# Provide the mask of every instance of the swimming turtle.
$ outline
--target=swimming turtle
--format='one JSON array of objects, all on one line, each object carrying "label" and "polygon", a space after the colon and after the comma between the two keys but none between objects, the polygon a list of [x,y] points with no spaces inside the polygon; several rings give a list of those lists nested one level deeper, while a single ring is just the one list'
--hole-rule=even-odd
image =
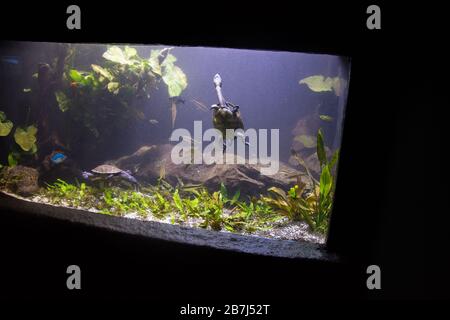
[{"label": "swimming turtle", "polygon": [[[219,104],[213,104],[210,108],[213,112],[213,126],[222,133],[224,140],[226,139],[226,130],[229,129],[235,130],[238,129],[244,129],[244,125],[239,110],[239,106],[231,103],[225,100],[222,93],[222,80],[219,74],[216,74],[213,79],[214,87],[215,85],[216,93],[218,98]],[[224,152],[227,145],[224,142]]]},{"label": "swimming turtle", "polygon": [[119,177],[124,179],[134,184],[139,184],[135,177],[134,178],[129,170],[123,170],[113,165],[108,164],[104,164],[98,166],[91,170],[91,172],[85,171],[82,174],[85,179],[96,179],[94,178],[102,179],[102,178],[106,179],[110,179],[114,177]]}]

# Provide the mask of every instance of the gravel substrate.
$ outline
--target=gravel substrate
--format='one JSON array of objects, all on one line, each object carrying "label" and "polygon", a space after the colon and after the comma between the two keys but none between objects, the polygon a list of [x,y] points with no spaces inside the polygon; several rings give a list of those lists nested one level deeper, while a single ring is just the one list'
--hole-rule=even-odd
[{"label": "gravel substrate", "polygon": [[[259,230],[252,233],[241,233],[246,235],[284,240],[300,240],[320,244],[324,244],[326,239],[324,235],[311,232],[307,224],[303,222],[293,222],[286,219],[274,224],[272,229],[268,230]],[[144,218],[136,212],[131,212],[124,215],[123,218],[135,219],[143,221],[152,221],[172,224],[170,215],[162,219],[157,218],[149,212],[145,218]],[[176,223],[184,226],[197,228],[201,221],[200,219],[194,219],[190,218],[187,222]],[[34,202],[50,204],[50,201],[41,195],[37,195],[27,199]],[[94,208],[89,208],[77,207],[76,209],[99,213],[99,211]],[[231,233],[227,230],[223,230],[219,232]],[[15,195],[17,198],[23,198],[19,196]]]},{"label": "gravel substrate", "polygon": [[325,236],[320,234],[312,233],[309,229],[308,225],[303,222],[288,222],[283,224],[275,226],[273,229],[265,231],[256,231],[253,235],[271,238],[277,239],[292,240],[301,240],[321,244],[325,243]]}]

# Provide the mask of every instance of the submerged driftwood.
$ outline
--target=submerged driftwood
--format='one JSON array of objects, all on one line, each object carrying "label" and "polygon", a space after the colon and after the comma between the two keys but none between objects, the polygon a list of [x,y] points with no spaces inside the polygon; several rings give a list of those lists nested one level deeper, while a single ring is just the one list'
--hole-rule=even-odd
[{"label": "submerged driftwood", "polygon": [[286,190],[293,186],[297,181],[297,177],[301,175],[300,171],[296,170],[285,164],[280,162],[278,172],[272,176],[261,174],[261,164],[255,164],[174,164],[171,160],[171,155],[172,145],[154,145],[150,146],[144,146],[131,155],[122,157],[110,162],[123,170],[130,170],[137,179],[153,183],[163,174],[165,180],[172,184],[176,184],[179,179],[186,184],[201,184],[211,190],[216,191],[222,182],[225,184],[229,190],[235,190],[240,189],[241,194],[256,194],[266,192],[268,188],[275,186]]}]

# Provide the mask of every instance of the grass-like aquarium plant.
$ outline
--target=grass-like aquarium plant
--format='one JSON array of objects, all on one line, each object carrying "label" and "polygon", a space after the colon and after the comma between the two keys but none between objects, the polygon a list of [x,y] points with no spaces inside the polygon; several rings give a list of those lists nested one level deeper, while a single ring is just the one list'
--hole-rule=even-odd
[{"label": "grass-like aquarium plant", "polygon": [[147,186],[143,188],[144,192],[128,190],[116,187],[108,187],[101,189],[84,184],[70,184],[60,179],[41,191],[41,196],[45,197],[52,204],[96,210],[100,213],[111,215],[123,216],[130,213],[136,213],[142,218],[152,217],[161,220],[166,220],[171,223],[190,223],[199,227],[218,231],[221,230],[245,232],[249,233],[267,228],[270,224],[284,218],[273,210],[270,205],[261,199],[252,198],[247,201],[239,199],[240,195],[239,191],[229,196],[226,187],[222,184],[218,191],[210,192],[205,188],[200,186],[190,187],[172,187],[166,183],[155,186]]},{"label": "grass-like aquarium plant", "polygon": [[264,201],[274,207],[276,211],[292,220],[298,220],[305,221],[313,231],[317,231],[321,233],[326,233],[327,231],[329,216],[331,212],[334,192],[335,179],[333,175],[334,169],[338,158],[339,150],[335,151],[330,160],[327,159],[322,131],[319,129],[317,136],[317,154],[320,164],[321,171],[319,180],[315,179],[310,171],[306,163],[297,152],[293,152],[293,155],[298,162],[305,170],[305,175],[309,180],[309,184],[304,183],[301,179],[287,192],[279,188],[275,187],[270,188],[271,196],[262,197]]}]

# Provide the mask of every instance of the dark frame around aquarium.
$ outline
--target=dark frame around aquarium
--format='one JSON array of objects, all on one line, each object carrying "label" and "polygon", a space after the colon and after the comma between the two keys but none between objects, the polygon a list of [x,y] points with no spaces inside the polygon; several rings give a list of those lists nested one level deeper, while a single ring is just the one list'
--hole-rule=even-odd
[{"label": "dark frame around aquarium", "polygon": [[[45,1],[35,2],[9,1],[2,4],[0,12],[0,41],[25,41],[45,42],[166,44],[332,54],[351,58],[351,75],[341,143],[336,190],[326,245],[327,251],[336,253],[344,263],[247,254],[129,235],[124,232],[106,232],[102,229],[21,212],[17,209],[0,209],[0,239],[2,252],[0,296],[19,297],[23,302],[23,296],[68,298],[141,296],[150,301],[186,304],[188,299],[212,303],[238,301],[277,301],[284,304],[271,314],[274,318],[293,318],[280,315],[286,310],[298,315],[306,306],[298,302],[369,298],[448,298],[448,205],[445,201],[442,174],[448,164],[444,159],[446,129],[445,102],[436,86],[440,81],[426,81],[440,74],[447,58],[440,45],[448,38],[445,34],[446,11],[437,5],[395,5],[392,1],[326,2],[303,1],[249,2],[239,1],[118,3],[77,0],[82,12],[81,30],[68,30],[66,26],[66,8],[75,2]],[[67,265],[80,263],[88,278],[81,293],[67,290],[65,286]],[[366,268],[374,263],[382,269],[382,290],[368,290]],[[368,29],[368,6],[376,4],[381,8],[381,29]],[[218,281],[217,274],[234,274],[233,281]],[[175,276],[180,268],[197,281]],[[152,312],[158,308],[167,317],[165,304],[152,304]],[[285,294],[287,285],[294,295]],[[159,275],[152,278],[148,271]]]},{"label": "dark frame around aquarium", "polygon": [[[82,29],[78,32],[71,32],[64,27],[54,29],[54,21],[47,19],[40,19],[32,14],[32,9],[24,13],[24,19],[37,27],[24,30],[17,28],[16,33],[6,34],[4,40],[26,41],[96,43],[124,43],[150,45],[158,44],[184,46],[224,47],[228,48],[285,51],[337,55],[351,58],[351,71],[349,89],[343,127],[335,197],[326,245],[327,250],[343,256],[360,257],[371,249],[377,230],[378,214],[376,210],[381,203],[375,199],[366,199],[356,196],[363,194],[354,188],[359,182],[357,173],[364,169],[363,163],[369,158],[367,153],[354,154],[361,142],[361,131],[365,131],[367,139],[376,144],[374,135],[363,128],[377,129],[376,121],[383,113],[376,99],[367,100],[367,89],[379,79],[371,77],[370,70],[383,67],[377,60],[376,44],[380,39],[380,33],[373,35],[360,26],[365,16],[359,14],[365,10],[364,4],[344,7],[338,6],[323,12],[318,8],[312,8],[321,14],[321,20],[328,22],[323,27],[307,32],[309,24],[317,25],[315,20],[309,16],[308,10],[290,11],[286,7],[270,9],[270,13],[263,10],[270,17],[274,15],[281,17],[279,21],[275,20],[261,19],[262,12],[255,14],[254,8],[240,8],[238,13],[231,7],[227,13],[237,18],[226,28],[218,29],[205,28],[203,14],[196,16],[198,20],[193,19],[181,30],[158,29],[154,32],[132,32],[136,29],[146,30],[146,17],[144,12],[134,12],[132,17],[115,12],[113,7],[90,7]],[[94,20],[97,15],[120,17],[121,24],[110,24],[106,33],[102,21]],[[66,7],[63,3],[45,6],[47,14],[58,16],[58,12]],[[379,169],[375,175],[380,178],[370,186],[370,190],[374,191],[383,186],[384,172]],[[372,119],[363,125],[360,120],[366,116],[360,106],[372,111]],[[377,159],[371,158],[372,162],[387,163],[382,155],[376,155]],[[358,209],[366,207],[366,201],[370,201],[371,208],[364,210],[363,216]],[[325,30],[326,26],[332,26],[336,29],[331,33]],[[182,9],[173,14],[178,18],[182,17]],[[342,16],[350,16],[355,18],[342,20]]]},{"label": "dark frame around aquarium", "polygon": [[[230,241],[228,236],[211,232],[204,232],[200,230],[189,232],[186,227],[167,227],[162,223],[147,223],[148,231],[142,232],[144,228],[139,226],[140,221],[130,223],[121,217],[103,217],[97,213],[85,212],[87,218],[80,216],[81,210],[59,207],[54,207],[50,205],[34,203],[37,212],[45,216],[103,228],[108,230],[170,241],[183,242],[196,245],[207,245],[226,250],[232,250],[264,255],[270,255],[282,257],[313,259],[321,259],[335,262],[338,257],[333,254],[340,252],[334,245],[332,225],[335,218],[329,218],[329,228],[325,244],[314,244],[302,241],[295,245],[282,246],[284,240],[262,241],[255,240],[253,245],[252,240],[244,241],[247,236],[241,235]],[[2,194],[0,207],[19,210],[34,214],[33,207],[28,201],[13,197],[12,195]],[[300,48],[293,49],[292,47],[281,50],[281,47],[274,49],[270,46],[266,47],[245,48],[249,50],[262,51],[286,51],[313,54],[328,54],[344,58],[348,63],[350,88],[351,86],[351,58],[334,53],[310,51]],[[347,96],[347,103],[344,107],[341,129],[341,147],[345,128],[345,122],[349,96]],[[165,233],[179,234],[183,230],[189,235],[185,237],[179,236],[167,237],[161,236]],[[137,43],[126,42],[127,45],[150,46],[155,44],[141,42]],[[6,45],[17,45],[28,41],[5,41]],[[166,46],[182,46],[188,43],[162,43]],[[195,44],[210,48],[216,48],[206,43],[200,41]],[[235,246],[236,240],[243,244],[241,249]],[[203,241],[195,241],[195,234],[204,239]],[[339,159],[337,169],[337,177],[339,177],[339,170],[341,162]],[[244,49],[240,46],[230,46],[226,48]],[[118,221],[122,221],[125,227],[118,227]],[[158,226],[162,228],[165,232],[156,232]],[[109,44],[105,42],[96,42],[96,44]],[[219,241],[214,241],[214,237],[220,237]],[[333,208],[331,217],[335,216]],[[223,244],[218,245],[221,240]]]}]

